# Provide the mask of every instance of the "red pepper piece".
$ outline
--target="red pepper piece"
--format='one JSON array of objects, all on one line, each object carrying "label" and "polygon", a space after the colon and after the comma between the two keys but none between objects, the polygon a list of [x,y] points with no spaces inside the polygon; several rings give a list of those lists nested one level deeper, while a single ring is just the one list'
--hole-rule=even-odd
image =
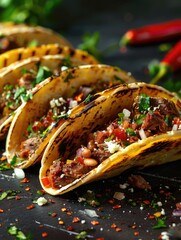
[{"label": "red pepper piece", "polygon": [[41,179],[42,182],[45,187],[50,187],[51,185],[51,183],[48,177],[45,177]]},{"label": "red pepper piece", "polygon": [[129,44],[132,45],[140,45],[166,41],[176,38],[179,38],[181,35],[181,19],[178,19],[170,21],[149,25],[146,25],[142,27],[128,30],[121,39],[120,42],[120,46],[122,47]]},{"label": "red pepper piece", "polygon": [[158,66],[159,69],[157,75],[149,82],[152,84],[156,84],[161,78],[167,74],[170,70],[174,72],[180,69],[181,69],[181,39],[165,56],[161,61]]}]

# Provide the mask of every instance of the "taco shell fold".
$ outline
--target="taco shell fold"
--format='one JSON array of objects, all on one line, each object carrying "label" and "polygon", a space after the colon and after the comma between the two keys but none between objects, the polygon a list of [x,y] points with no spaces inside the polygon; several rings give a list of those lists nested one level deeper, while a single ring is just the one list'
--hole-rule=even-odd
[{"label": "taco shell fold", "polygon": [[71,157],[80,146],[85,144],[87,137],[90,133],[100,129],[105,124],[115,119],[118,113],[125,109],[131,109],[134,99],[141,94],[145,94],[151,97],[155,97],[164,98],[170,101],[173,101],[179,113],[181,109],[181,101],[176,95],[171,93],[163,88],[158,86],[139,82],[140,83],[131,83],[127,85],[122,85],[99,93],[97,98],[87,104],[83,102],[80,105],[76,114],[73,118],[69,118],[64,126],[59,128],[49,142],[42,157],[40,172],[39,174],[40,182],[46,192],[52,195],[59,195],[70,191],[84,184],[102,179],[108,178],[119,175],[126,170],[135,167],[140,167],[142,168],[155,165],[159,165],[181,159],[181,129],[176,131],[172,130],[161,134],[156,134],[133,143],[122,149],[114,153],[96,167],[83,175],[83,176],[66,185],[57,187],[56,188],[52,186],[51,181],[47,180],[49,177],[50,168],[55,161],[66,162],[66,159],[71,159]]},{"label": "taco shell fold", "polygon": [[[56,76],[48,78],[40,84],[36,86],[32,99],[29,101],[24,103],[17,111],[14,117],[9,130],[6,143],[6,148],[7,158],[10,163],[15,155],[19,157],[21,143],[24,139],[24,134],[30,123],[31,123],[42,117],[49,109],[49,103],[54,97],[54,99],[63,97],[65,99],[70,98],[74,92],[82,86],[88,86],[86,87],[95,86],[99,81],[103,81],[108,84],[108,85],[116,80],[120,83],[128,83],[136,81],[132,76],[119,68],[106,65],[102,64],[97,64],[93,65],[84,65],[70,68],[61,72],[60,76]],[[24,160],[23,161],[13,165],[12,167],[27,168],[36,163],[40,161],[45,148],[51,138],[57,129],[67,125],[67,121],[61,118],[48,132],[43,138],[41,142],[37,147],[34,153]],[[73,118],[76,116],[79,111],[79,105],[72,109],[70,113],[70,117]]]}]

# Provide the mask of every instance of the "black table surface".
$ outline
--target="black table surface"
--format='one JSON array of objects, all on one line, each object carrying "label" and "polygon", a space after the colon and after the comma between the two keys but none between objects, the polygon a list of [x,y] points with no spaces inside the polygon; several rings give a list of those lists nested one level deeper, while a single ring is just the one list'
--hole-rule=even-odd
[{"label": "black table surface", "polygon": [[[126,240],[151,240],[162,239],[161,234],[168,231],[176,225],[180,224],[180,217],[174,215],[176,204],[181,201],[181,161],[177,161],[172,163],[146,169],[133,169],[121,175],[111,179],[95,182],[81,187],[61,196],[54,197],[45,193],[43,196],[48,200],[47,204],[41,207],[34,203],[34,200],[40,197],[39,192],[41,188],[38,177],[39,165],[30,168],[25,171],[27,182],[22,182],[12,176],[13,170],[4,171],[0,171],[0,194],[9,190],[14,190],[15,196],[11,199],[5,198],[0,201],[0,239],[16,239],[16,237],[7,233],[10,226],[15,226],[24,233],[27,237],[26,239],[65,239],[69,240],[73,239]],[[99,49],[104,52],[100,62],[116,66],[132,73],[137,80],[148,82],[150,79],[146,71],[148,64],[154,59],[159,60],[163,57],[165,53],[158,51],[158,44],[135,47],[128,47],[126,52],[120,52],[118,45],[121,36],[129,29],[143,25],[175,19],[181,17],[181,2],[177,0],[144,1],[138,0],[117,1],[113,0],[109,2],[102,1],[76,1],[67,0],[62,3],[56,11],[53,28],[62,33],[76,48],[82,41],[82,36],[86,33],[100,32],[100,36]],[[142,175],[150,184],[152,190],[139,189],[130,185],[123,189],[124,184],[128,182],[128,177],[132,174]],[[122,192],[125,196],[123,200],[118,200],[113,197],[115,192]],[[94,195],[96,200],[101,205],[96,205],[89,201],[87,195]],[[162,228],[154,228],[158,223],[158,219],[163,219],[165,226]],[[93,217],[86,213],[87,209],[94,210],[97,215]],[[1,152],[3,152],[5,147],[5,142],[1,142]],[[157,219],[154,214],[158,214],[161,212],[162,216]],[[174,76],[178,79],[181,76],[179,72]],[[80,233],[84,231],[86,233],[84,237]],[[32,209],[27,208],[33,205]],[[27,238],[30,234],[32,238]],[[74,221],[78,218],[78,222]],[[171,236],[167,239],[172,239]]]}]

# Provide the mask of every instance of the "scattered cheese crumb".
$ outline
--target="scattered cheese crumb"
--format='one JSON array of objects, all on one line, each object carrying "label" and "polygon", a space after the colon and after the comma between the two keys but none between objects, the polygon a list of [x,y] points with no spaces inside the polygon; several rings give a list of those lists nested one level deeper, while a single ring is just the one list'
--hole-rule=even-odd
[{"label": "scattered cheese crumb", "polygon": [[14,171],[13,176],[17,177],[15,178],[21,179],[25,178],[25,171],[24,173],[23,169],[18,168],[14,168]]},{"label": "scattered cheese crumb", "polygon": [[37,204],[40,206],[42,206],[46,204],[47,203],[47,199],[46,199],[43,197],[39,197],[37,200]]}]

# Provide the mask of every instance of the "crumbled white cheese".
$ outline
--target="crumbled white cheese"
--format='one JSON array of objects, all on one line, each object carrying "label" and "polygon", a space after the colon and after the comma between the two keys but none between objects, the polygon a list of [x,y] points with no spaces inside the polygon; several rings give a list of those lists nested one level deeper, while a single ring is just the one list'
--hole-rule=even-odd
[{"label": "crumbled white cheese", "polygon": [[58,107],[66,103],[65,99],[62,98],[64,97],[61,97],[58,99],[53,98],[50,102],[50,107],[53,108]]},{"label": "crumbled white cheese", "polygon": [[16,178],[21,179],[25,178],[25,171],[24,173],[23,169],[18,168],[14,168],[14,174],[13,174]]},{"label": "crumbled white cheese", "polygon": [[108,149],[108,150],[110,153],[114,153],[120,150],[121,148],[121,147],[118,143],[117,144],[115,140],[110,140],[112,141],[105,141],[103,142],[107,145]]},{"label": "crumbled white cheese", "polygon": [[69,105],[70,110],[71,109],[77,106],[78,104],[76,100],[70,100]]},{"label": "crumbled white cheese", "polygon": [[145,208],[142,206],[140,206],[140,210],[143,210]]},{"label": "crumbled white cheese", "polygon": [[46,204],[47,203],[47,199],[44,198],[44,197],[40,197],[38,198],[36,203],[40,206],[42,206]]},{"label": "crumbled white cheese", "polygon": [[163,208],[161,211],[161,215],[165,215],[165,210]]},{"label": "crumbled white cheese", "polygon": [[169,232],[162,232],[161,235],[161,239],[164,240],[169,240],[170,239],[168,233]]}]

